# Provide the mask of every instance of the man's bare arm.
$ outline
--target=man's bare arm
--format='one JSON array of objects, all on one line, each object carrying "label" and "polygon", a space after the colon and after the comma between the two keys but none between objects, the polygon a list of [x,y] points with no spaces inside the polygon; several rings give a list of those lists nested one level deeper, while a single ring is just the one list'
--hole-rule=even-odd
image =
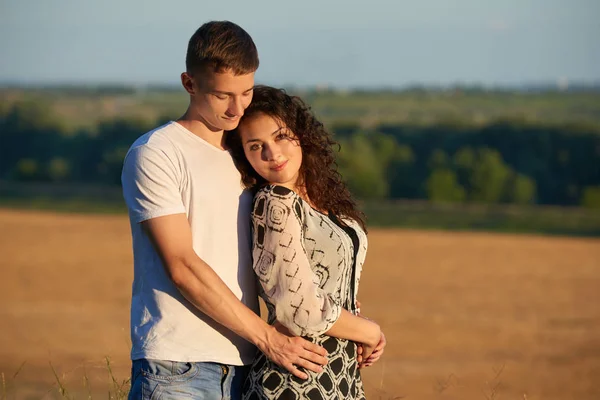
[{"label": "man's bare arm", "polygon": [[149,236],[162,260],[168,275],[186,299],[201,311],[219,323],[255,345],[270,359],[301,379],[306,379],[307,375],[296,368],[301,367],[318,373],[327,362],[325,349],[299,337],[288,337],[267,324],[251,310],[242,303],[237,298],[208,264],[203,261],[193,250],[191,229],[185,214],[175,214],[147,220],[142,223],[144,230]]}]

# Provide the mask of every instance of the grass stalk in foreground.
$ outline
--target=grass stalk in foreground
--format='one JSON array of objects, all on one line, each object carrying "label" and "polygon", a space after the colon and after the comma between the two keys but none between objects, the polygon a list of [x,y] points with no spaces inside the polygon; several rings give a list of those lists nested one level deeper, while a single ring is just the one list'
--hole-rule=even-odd
[{"label": "grass stalk in foreground", "polygon": [[91,385],[87,374],[87,370],[85,365],[85,363],[83,367],[84,371],[83,384],[85,389],[87,389],[88,395],[88,400],[92,400]]},{"label": "grass stalk in foreground", "polygon": [[[2,395],[1,400],[5,400],[8,399],[8,390],[9,385],[7,382],[6,377],[4,372],[1,373],[2,385]],[[26,363],[24,360],[13,375],[10,381],[14,381],[17,377],[23,368]]]},{"label": "grass stalk in foreground", "polygon": [[51,368],[55,377],[57,383],[59,387],[59,392],[63,398],[70,399],[72,399],[68,392],[62,383],[56,371],[51,362],[49,362]]},{"label": "grass stalk in foreground", "polygon": [[124,379],[120,384],[117,380],[114,375],[110,362],[110,359],[107,355],[105,358],[107,369],[109,374],[109,378],[112,380],[114,390],[114,394],[117,397],[113,397],[109,389],[109,399],[123,399],[127,397],[129,390],[130,379]]}]

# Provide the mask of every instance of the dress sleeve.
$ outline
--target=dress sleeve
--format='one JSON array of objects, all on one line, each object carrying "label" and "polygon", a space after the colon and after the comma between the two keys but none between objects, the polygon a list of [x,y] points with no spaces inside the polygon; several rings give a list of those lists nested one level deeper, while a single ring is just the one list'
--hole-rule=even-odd
[{"label": "dress sleeve", "polygon": [[256,196],[252,215],[253,229],[253,267],[266,296],[266,300],[274,306],[277,320],[285,326],[294,334],[300,336],[318,336],[329,330],[339,317],[342,306],[331,295],[320,288],[318,277],[314,274],[304,247],[304,217],[301,199],[292,191],[282,186],[272,186],[260,191]]}]

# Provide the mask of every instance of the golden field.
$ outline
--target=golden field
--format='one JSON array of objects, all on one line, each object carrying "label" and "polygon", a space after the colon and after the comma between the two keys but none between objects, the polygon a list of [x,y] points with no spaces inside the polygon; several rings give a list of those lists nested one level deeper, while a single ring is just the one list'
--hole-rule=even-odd
[{"label": "golden field", "polygon": [[[381,324],[389,342],[382,360],[362,373],[369,398],[442,399],[600,399],[600,239],[569,238],[497,234],[371,229],[369,251],[360,290],[363,313]],[[0,370],[4,375],[0,398],[60,398],[52,366],[72,398],[106,398],[112,386],[104,359],[108,355],[118,383],[129,376],[129,304],[132,273],[131,245],[128,221],[125,215],[74,215],[0,209],[0,247],[2,274],[0,281]]]}]

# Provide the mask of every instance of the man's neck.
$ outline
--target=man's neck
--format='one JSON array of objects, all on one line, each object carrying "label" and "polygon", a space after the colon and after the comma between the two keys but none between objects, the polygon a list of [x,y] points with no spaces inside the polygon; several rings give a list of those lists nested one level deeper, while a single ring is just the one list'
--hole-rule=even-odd
[{"label": "man's neck", "polygon": [[224,150],[224,130],[213,130],[209,128],[205,122],[199,119],[195,119],[190,117],[188,111],[183,116],[176,121],[178,123],[185,128],[208,143],[221,150]]}]

